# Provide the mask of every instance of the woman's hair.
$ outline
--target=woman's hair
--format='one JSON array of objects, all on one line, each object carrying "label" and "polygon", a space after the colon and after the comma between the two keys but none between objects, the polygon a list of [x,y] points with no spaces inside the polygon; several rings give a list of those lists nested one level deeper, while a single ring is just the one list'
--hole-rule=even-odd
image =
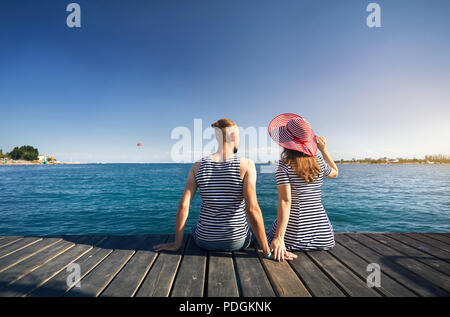
[{"label": "woman's hair", "polygon": [[300,178],[304,179],[306,183],[311,183],[317,179],[320,174],[321,170],[319,165],[316,159],[303,153],[298,151],[285,148],[281,155],[281,159],[285,164],[289,165],[292,169]]}]

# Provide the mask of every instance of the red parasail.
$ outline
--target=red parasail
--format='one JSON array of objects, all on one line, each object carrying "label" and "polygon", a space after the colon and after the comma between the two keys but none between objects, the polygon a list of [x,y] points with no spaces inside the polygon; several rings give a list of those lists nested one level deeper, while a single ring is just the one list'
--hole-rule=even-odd
[{"label": "red parasail", "polygon": [[143,143],[138,142],[140,143],[137,143],[137,145],[138,147],[143,145],[141,144]]}]

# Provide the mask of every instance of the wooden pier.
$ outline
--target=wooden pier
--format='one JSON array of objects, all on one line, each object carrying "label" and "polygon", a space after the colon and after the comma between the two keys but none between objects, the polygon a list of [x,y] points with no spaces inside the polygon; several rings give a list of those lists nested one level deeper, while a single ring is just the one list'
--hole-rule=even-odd
[{"label": "wooden pier", "polygon": [[[421,297],[450,296],[450,233],[336,233],[336,247],[329,251],[296,252],[298,259],[288,262],[277,262],[262,258],[257,249],[253,247],[237,252],[209,252],[199,249],[187,235],[183,247],[179,252],[153,252],[152,247],[156,244],[170,240],[174,236],[164,235],[112,236],[82,236],[36,237],[0,236],[0,296],[31,297],[65,296],[92,297],[96,296],[121,297],[137,296],[170,297],[270,297],[280,296],[293,297],[327,296],[338,297]],[[380,265],[380,287],[368,287],[366,278],[371,272],[366,269],[371,262]]]}]

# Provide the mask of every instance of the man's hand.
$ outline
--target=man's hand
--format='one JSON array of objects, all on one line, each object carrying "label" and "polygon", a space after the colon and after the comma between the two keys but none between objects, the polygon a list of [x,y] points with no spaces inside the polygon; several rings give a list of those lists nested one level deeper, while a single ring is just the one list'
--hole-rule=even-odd
[{"label": "man's hand", "polygon": [[175,251],[179,250],[181,246],[176,244],[173,242],[171,243],[165,243],[159,244],[153,247],[153,250],[158,252],[161,251],[165,250],[168,251]]}]

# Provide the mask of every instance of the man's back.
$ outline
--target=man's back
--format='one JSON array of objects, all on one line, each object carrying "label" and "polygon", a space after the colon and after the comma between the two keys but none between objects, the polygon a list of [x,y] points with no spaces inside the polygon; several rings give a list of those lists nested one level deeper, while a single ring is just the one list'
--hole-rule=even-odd
[{"label": "man's back", "polygon": [[205,241],[226,241],[243,239],[247,236],[249,228],[247,223],[245,209],[245,203],[243,191],[243,181],[241,177],[241,173],[240,158],[234,156],[224,161],[215,161],[210,157],[203,158],[200,162],[195,177],[200,193],[202,200],[202,204],[199,219],[196,230],[196,234],[199,239]]}]

